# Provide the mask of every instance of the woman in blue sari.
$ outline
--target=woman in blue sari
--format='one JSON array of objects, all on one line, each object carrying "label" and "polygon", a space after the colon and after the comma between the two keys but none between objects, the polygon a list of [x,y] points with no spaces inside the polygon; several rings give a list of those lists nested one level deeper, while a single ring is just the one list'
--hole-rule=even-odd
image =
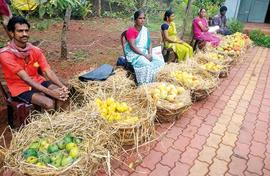
[{"label": "woman in blue sari", "polygon": [[140,85],[153,82],[157,73],[164,65],[164,61],[154,54],[152,54],[152,46],[150,36],[148,29],[144,26],[145,18],[144,12],[140,11],[136,11],[134,15],[134,22],[135,22],[134,26],[129,28],[126,33],[126,37],[128,42],[126,45],[125,50],[127,59],[132,65],[135,71],[136,78],[138,85]]}]

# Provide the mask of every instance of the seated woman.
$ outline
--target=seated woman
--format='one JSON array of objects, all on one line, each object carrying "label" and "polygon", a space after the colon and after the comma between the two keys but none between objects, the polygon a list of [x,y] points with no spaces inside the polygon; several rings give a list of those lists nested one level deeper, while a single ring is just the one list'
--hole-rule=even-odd
[{"label": "seated woman", "polygon": [[134,15],[134,22],[135,22],[134,26],[129,28],[126,33],[126,37],[128,42],[126,45],[125,49],[127,61],[131,63],[135,71],[137,83],[140,85],[147,83],[153,82],[155,78],[157,72],[158,72],[160,68],[164,66],[164,60],[159,59],[156,55],[152,54],[152,46],[148,29],[144,26],[145,17],[144,12],[140,11],[136,11]]},{"label": "seated woman", "polygon": [[172,48],[173,50],[176,54],[178,59],[178,61],[183,61],[193,56],[193,48],[188,44],[180,40],[177,36],[176,26],[174,22],[174,14],[171,10],[167,10],[164,15],[164,22],[161,26],[162,36],[165,48]]},{"label": "seated woman", "polygon": [[194,19],[192,25],[193,29],[194,39],[202,41],[209,42],[213,45],[211,46],[218,46],[220,42],[220,38],[214,34],[213,34],[208,31],[209,29],[207,21],[205,17],[206,15],[206,10],[202,8],[202,9],[199,10],[199,16]]}]

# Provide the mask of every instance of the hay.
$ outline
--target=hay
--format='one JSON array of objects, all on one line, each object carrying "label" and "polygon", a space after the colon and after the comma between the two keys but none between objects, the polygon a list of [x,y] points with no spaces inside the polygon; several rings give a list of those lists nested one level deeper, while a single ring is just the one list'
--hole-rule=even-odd
[{"label": "hay", "polygon": [[[162,82],[166,82],[182,86],[186,89],[191,90],[192,101],[198,101],[204,99],[212,93],[216,88],[218,84],[218,77],[216,77],[211,74],[205,70],[204,70],[200,68],[196,65],[182,64],[172,63],[167,65],[161,70],[157,76],[157,81]],[[174,77],[171,76],[171,73],[177,71],[184,71],[188,73],[191,73],[199,79],[200,85],[199,85],[195,87],[190,87],[180,82]]]},{"label": "hay", "polygon": [[[199,63],[201,68],[204,69],[209,72],[213,74],[214,76],[218,76],[220,78],[224,78],[228,76],[229,72],[230,65],[232,62],[232,60],[218,59],[214,59],[209,56],[212,54],[208,53],[198,53],[195,57],[194,59]],[[207,69],[203,67],[203,65],[208,63],[211,62],[215,64],[220,66],[221,68],[221,69],[216,71]]]},{"label": "hay", "polygon": [[[199,62],[213,62],[213,63],[221,65],[225,67],[229,67],[232,64],[233,60],[232,58],[223,54],[219,54],[219,53],[215,51],[210,51],[212,52],[199,52],[194,56],[198,63]],[[219,56],[224,58],[217,58],[216,59],[215,55],[221,55]],[[213,58],[214,56],[215,58]]]},{"label": "hay", "polygon": [[[106,168],[106,163],[111,159],[107,157],[109,152],[112,156],[118,152],[118,145],[112,141],[115,141],[112,135],[113,130],[104,124],[104,120],[98,117],[97,113],[91,111],[92,107],[89,105],[84,108],[71,112],[54,113],[54,115],[42,114],[32,117],[31,123],[22,128],[17,132],[13,131],[13,137],[9,148],[7,149],[5,159],[5,167],[15,171],[20,174],[26,174],[39,176],[44,175],[94,175],[97,170],[99,169],[102,164]],[[79,145],[81,153],[78,159],[73,162],[70,166],[57,168],[52,166],[40,167],[26,162],[22,156],[22,152],[29,147],[33,140],[40,138],[48,138],[54,141],[61,139],[68,133],[81,138],[84,141]]]},{"label": "hay", "polygon": [[172,102],[162,99],[157,100],[153,97],[152,93],[153,89],[154,89],[161,85],[165,85],[167,86],[170,84],[159,82],[154,82],[156,83],[152,83],[141,86],[137,89],[138,94],[142,94],[142,96],[150,97],[152,99],[148,101],[155,101],[155,102],[157,109],[156,115],[157,117],[157,121],[160,122],[172,122],[179,118],[191,105],[192,103],[191,101],[190,90],[186,90],[182,93],[181,94],[176,96],[174,101]]},{"label": "hay", "polygon": [[[72,88],[72,100],[73,104],[76,104],[80,106],[90,101],[95,99],[98,92],[101,90],[101,91],[109,93],[113,91],[120,91],[124,89],[135,89],[136,86],[134,81],[128,78],[127,77],[128,72],[123,69],[115,69],[115,74],[111,76],[105,81],[93,81],[83,82],[78,79],[79,75],[75,76],[74,78],[69,81],[69,84]],[[81,75],[85,73],[86,72],[79,74]]]},{"label": "hay", "polygon": [[[118,122],[106,123],[110,126],[116,131],[115,136],[122,146],[132,146],[137,148],[141,144],[150,141],[154,136],[154,120],[156,112],[156,109],[153,102],[149,102],[147,97],[139,96],[135,91],[122,89],[117,89],[118,91],[114,90],[110,92],[105,92],[100,90],[96,96],[98,98],[104,100],[108,98],[112,98],[118,102],[125,102],[128,106],[132,108],[131,116],[135,116],[140,119],[134,124],[123,123],[120,121]],[[96,106],[96,112],[99,112],[97,105]],[[99,114],[100,118],[104,118],[100,113]],[[96,102],[91,102],[94,103]]]}]

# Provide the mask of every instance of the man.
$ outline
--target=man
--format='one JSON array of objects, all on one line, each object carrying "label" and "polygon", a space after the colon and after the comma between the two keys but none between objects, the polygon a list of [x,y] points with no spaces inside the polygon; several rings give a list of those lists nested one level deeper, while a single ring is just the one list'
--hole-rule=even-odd
[{"label": "man", "polygon": [[213,25],[215,26],[219,26],[220,30],[219,28],[218,33],[222,34],[223,35],[227,35],[231,34],[227,27],[227,20],[226,16],[227,8],[226,6],[222,6],[220,9],[220,14],[215,16],[213,19]]},{"label": "man", "polygon": [[[34,46],[28,42],[30,25],[27,20],[22,17],[12,17],[9,21],[7,27],[8,31],[12,37],[12,39],[8,45],[0,50],[0,63],[2,67],[2,71],[8,87],[12,97],[15,97],[25,102],[28,102],[40,106],[46,110],[50,110],[55,109],[55,99],[62,103],[67,100],[69,91],[66,86],[62,83],[51,69],[40,49]],[[47,80],[37,72],[41,70],[42,72],[48,80]]]},{"label": "man", "polygon": [[[7,32],[7,28],[6,27],[10,18],[12,17],[12,14],[6,1],[7,0],[0,0],[0,16],[1,16],[3,21],[2,24],[7,33],[9,32]],[[8,33],[9,38],[11,39],[11,37]]]}]

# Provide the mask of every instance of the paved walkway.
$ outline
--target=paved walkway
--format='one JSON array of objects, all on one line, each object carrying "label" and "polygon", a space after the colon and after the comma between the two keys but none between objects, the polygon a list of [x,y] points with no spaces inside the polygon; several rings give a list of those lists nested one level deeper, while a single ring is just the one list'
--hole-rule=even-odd
[{"label": "paved walkway", "polygon": [[245,27],[244,30],[245,32],[249,32],[255,29],[258,29],[264,32],[265,34],[270,35],[270,24],[266,23],[245,23]]},{"label": "paved walkway", "polygon": [[[270,49],[256,47],[249,50],[244,57],[244,61],[233,67],[228,78],[222,80],[219,88],[207,99],[201,102],[195,103],[190,110],[183,115],[167,132],[166,131],[171,124],[163,124],[157,127],[157,131],[166,133],[158,142],[153,145],[150,151],[142,153],[143,159],[141,163],[135,167],[135,172],[125,165],[115,166],[115,175],[140,175],[165,176],[169,175],[174,176],[180,176],[191,175],[195,176],[208,175],[214,176],[233,175],[237,176],[244,175],[251,176],[261,175],[270,176],[270,75]],[[133,157],[123,159],[128,164],[135,161]]]}]

